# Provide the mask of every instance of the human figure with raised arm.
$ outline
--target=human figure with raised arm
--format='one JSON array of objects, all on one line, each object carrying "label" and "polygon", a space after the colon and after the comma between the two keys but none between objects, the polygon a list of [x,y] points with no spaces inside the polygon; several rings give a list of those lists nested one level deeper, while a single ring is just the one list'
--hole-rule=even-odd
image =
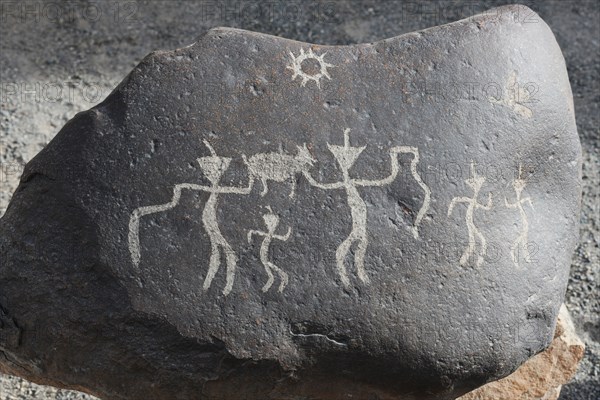
[{"label": "human figure with raised arm", "polygon": [[511,252],[513,261],[517,267],[519,264],[519,251],[521,247],[524,252],[524,258],[527,263],[531,263],[531,258],[528,247],[528,228],[529,226],[527,216],[522,204],[529,203],[530,207],[533,208],[531,197],[521,198],[522,192],[526,185],[526,181],[521,178],[522,166],[520,163],[519,168],[518,177],[513,182],[513,187],[515,191],[516,199],[516,203],[509,203],[506,198],[504,199],[506,208],[516,208],[519,212],[521,220],[522,226],[521,232],[513,244]]},{"label": "human figure with raised arm", "polygon": [[469,259],[474,253],[476,245],[476,236],[481,244],[481,252],[477,258],[476,265],[478,267],[483,263],[484,257],[487,251],[487,241],[474,222],[474,210],[479,209],[490,210],[492,206],[492,194],[488,192],[488,200],[487,205],[479,204],[478,199],[479,193],[483,184],[485,181],[485,177],[480,176],[476,173],[474,162],[471,160],[471,176],[464,181],[473,191],[473,197],[454,197],[450,202],[447,214],[449,216],[451,215],[455,205],[458,203],[463,203],[467,204],[467,209],[465,219],[468,232],[468,245],[464,251],[460,259],[460,265],[463,266],[467,265]]},{"label": "human figure with raised arm", "polygon": [[[369,280],[364,267],[364,259],[368,245],[367,224],[367,207],[359,192],[357,187],[378,187],[388,185],[396,179],[399,171],[398,153],[412,153],[414,157],[411,167],[413,175],[425,192],[425,199],[414,226],[418,226],[425,213],[429,203],[430,191],[416,172],[416,162],[418,162],[418,148],[403,146],[392,147],[390,151],[391,173],[386,177],[379,180],[370,180],[354,179],[350,177],[349,171],[366,146],[358,147],[351,147],[349,141],[349,135],[350,129],[344,129],[344,146],[327,144],[329,150],[334,156],[343,175],[343,180],[333,183],[324,183],[316,181],[307,170],[302,171],[305,177],[311,185],[321,189],[328,190],[343,189],[347,196],[347,201],[351,211],[352,227],[350,234],[339,246],[336,251],[336,266],[341,280],[344,286],[348,287],[350,283],[345,265],[345,260],[351,248],[355,245],[354,262],[359,279],[367,284]],[[418,232],[415,228],[413,235],[418,238]]]},{"label": "human figure with raised arm", "polygon": [[141,256],[139,244],[139,221],[143,216],[172,209],[179,203],[182,190],[186,189],[198,191],[204,191],[210,193],[202,213],[202,219],[203,225],[209,237],[211,248],[211,252],[208,272],[203,285],[203,290],[208,290],[221,264],[221,254],[224,255],[227,268],[226,275],[226,284],[222,294],[227,295],[231,292],[234,283],[237,261],[237,256],[232,248],[220,231],[217,218],[217,205],[220,194],[236,194],[245,195],[250,193],[255,179],[250,175],[247,188],[219,186],[219,182],[231,162],[231,158],[218,156],[208,141],[204,140],[204,143],[212,155],[197,159],[201,169],[209,181],[211,186],[185,183],[175,185],[171,201],[165,204],[141,207],[133,211],[129,224],[129,248],[134,265],[138,268]]},{"label": "human figure with raised arm", "polygon": [[250,230],[247,235],[248,243],[252,242],[252,235],[263,236],[264,238],[261,245],[260,252],[260,259],[264,267],[268,277],[267,283],[263,286],[262,291],[267,292],[273,284],[274,280],[273,270],[280,276],[280,284],[278,290],[281,293],[287,285],[289,280],[288,274],[269,260],[269,256],[270,246],[273,239],[284,241],[288,240],[291,234],[291,229],[289,226],[286,235],[276,235],[275,233],[279,224],[279,217],[273,213],[270,207],[266,207],[270,210],[268,214],[263,215],[263,219],[267,228],[266,232],[255,230]]}]

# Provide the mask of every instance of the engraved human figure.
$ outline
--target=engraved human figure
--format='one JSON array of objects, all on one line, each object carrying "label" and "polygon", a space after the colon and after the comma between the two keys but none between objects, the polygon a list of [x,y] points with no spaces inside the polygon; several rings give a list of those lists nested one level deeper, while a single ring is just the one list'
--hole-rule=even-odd
[{"label": "engraved human figure", "polygon": [[269,252],[271,243],[273,239],[284,241],[288,240],[291,234],[291,229],[289,226],[286,234],[282,236],[275,233],[279,224],[279,217],[273,213],[269,206],[269,213],[263,216],[264,221],[267,228],[266,232],[255,230],[250,230],[247,236],[249,244],[252,240],[252,235],[264,236],[260,250],[260,258],[266,272],[268,279],[262,290],[263,292],[267,292],[274,282],[274,279],[273,270],[280,276],[280,284],[278,290],[281,293],[287,285],[289,280],[288,274],[269,260]]},{"label": "engraved human figure", "polygon": [[226,275],[226,284],[222,294],[227,295],[231,292],[234,283],[237,261],[237,257],[234,251],[220,231],[217,218],[217,207],[219,194],[238,194],[242,195],[249,194],[252,189],[254,179],[251,175],[246,188],[219,186],[220,179],[230,164],[231,158],[217,156],[209,142],[203,142],[209,148],[211,155],[197,159],[201,169],[212,185],[208,186],[186,183],[175,185],[171,201],[165,204],[141,207],[133,211],[129,225],[129,248],[134,265],[138,268],[141,257],[139,242],[139,224],[141,217],[154,213],[162,212],[176,207],[180,200],[182,190],[186,189],[198,191],[204,191],[210,193],[202,213],[202,219],[203,225],[209,237],[211,248],[211,253],[209,261],[209,269],[203,285],[204,290],[208,290],[221,264],[221,252],[224,256],[227,268]]},{"label": "engraved human figure", "polygon": [[521,178],[522,166],[519,164],[519,169],[518,178],[513,181],[513,187],[515,191],[516,199],[515,203],[509,203],[505,197],[505,206],[509,208],[516,208],[519,212],[522,224],[521,232],[513,244],[511,253],[514,264],[517,266],[519,265],[519,250],[522,248],[524,252],[524,258],[527,263],[531,262],[531,256],[528,249],[528,228],[529,226],[527,216],[523,207],[523,203],[528,203],[533,208],[531,197],[521,198],[522,192],[526,185],[526,180]]},{"label": "engraved human figure", "polygon": [[[364,267],[364,259],[368,245],[367,224],[367,207],[360,195],[357,187],[384,186],[390,184],[396,179],[399,171],[398,153],[412,153],[418,163],[418,149],[413,147],[399,146],[390,149],[391,169],[389,176],[380,180],[368,180],[354,179],[350,177],[349,171],[366,146],[358,147],[351,147],[349,143],[349,135],[350,129],[345,129],[344,134],[344,146],[327,144],[328,148],[336,160],[343,175],[342,181],[333,183],[324,183],[318,182],[306,171],[302,172],[310,184],[316,187],[327,190],[344,189],[347,196],[347,200],[351,213],[352,226],[350,234],[339,246],[336,251],[336,267],[343,285],[348,287],[350,283],[345,265],[345,260],[351,248],[355,244],[354,263],[359,279],[367,284],[369,280]],[[416,223],[420,222],[429,204],[430,190],[418,176],[418,181],[426,194],[423,206],[420,211]],[[412,172],[417,175],[413,160]],[[413,235],[418,238],[418,232],[413,230]]]},{"label": "engraved human figure", "polygon": [[249,177],[249,183],[247,188],[227,187],[220,187],[219,182],[231,162],[231,158],[217,156],[210,143],[204,141],[205,145],[210,149],[211,156],[199,158],[198,162],[205,175],[211,183],[210,195],[205,205],[202,215],[203,224],[209,236],[211,247],[211,253],[208,272],[203,285],[203,290],[208,290],[221,264],[221,251],[225,256],[227,269],[226,276],[226,285],[223,291],[224,296],[229,294],[232,290],[237,262],[237,256],[230,245],[220,231],[217,219],[217,205],[219,193],[226,193],[249,194],[252,188],[253,180],[252,176]]},{"label": "engraved human figure", "polygon": [[447,215],[451,216],[454,206],[458,203],[467,203],[466,217],[465,218],[468,231],[468,246],[464,251],[460,259],[460,265],[463,266],[467,265],[469,258],[474,254],[476,243],[476,237],[481,245],[481,250],[476,262],[477,268],[483,263],[484,257],[487,251],[487,243],[485,238],[474,223],[474,210],[479,209],[490,210],[492,206],[492,194],[488,192],[488,198],[487,205],[478,204],[478,197],[482,186],[485,181],[485,177],[480,176],[476,173],[474,163],[471,161],[471,176],[465,182],[473,191],[473,197],[456,197],[451,200],[448,210]]},{"label": "engraved human figure", "polygon": [[279,182],[284,182],[291,179],[292,188],[289,197],[294,198],[296,185],[295,174],[301,172],[314,164],[315,160],[307,149],[306,144],[302,146],[297,146],[298,151],[296,155],[290,155],[282,153],[264,153],[256,154],[247,159],[245,155],[241,155],[249,169],[249,173],[252,177],[260,179],[263,188],[261,193],[261,197],[267,194],[268,190],[268,180]]}]

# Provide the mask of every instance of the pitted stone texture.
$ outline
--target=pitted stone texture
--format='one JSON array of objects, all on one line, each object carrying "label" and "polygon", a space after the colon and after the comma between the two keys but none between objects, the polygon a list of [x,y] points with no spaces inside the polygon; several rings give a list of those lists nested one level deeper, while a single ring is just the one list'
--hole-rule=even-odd
[{"label": "pitted stone texture", "polygon": [[561,387],[572,379],[584,354],[585,346],[581,339],[577,336],[574,326],[568,311],[563,304],[560,310],[553,342],[546,350],[530,359],[515,372],[507,377],[495,382],[490,383],[459,398],[458,400],[498,400],[511,399],[534,400],[557,400],[560,394]]},{"label": "pitted stone texture", "polygon": [[[335,47],[312,45],[239,30],[215,29],[191,47],[149,55],[102,104],[75,117],[29,165],[1,223],[0,303],[2,307],[1,370],[45,383],[81,388],[110,399],[274,399],[296,396],[323,398],[352,394],[360,398],[454,398],[490,380],[504,377],[550,343],[567,280],[570,257],[576,241],[579,208],[581,158],[564,60],[551,32],[541,20],[533,24],[522,20],[533,12],[525,7],[508,6],[465,20],[371,44]],[[458,82],[475,83],[466,95],[444,89]],[[431,82],[442,88],[442,94],[430,92]]]}]

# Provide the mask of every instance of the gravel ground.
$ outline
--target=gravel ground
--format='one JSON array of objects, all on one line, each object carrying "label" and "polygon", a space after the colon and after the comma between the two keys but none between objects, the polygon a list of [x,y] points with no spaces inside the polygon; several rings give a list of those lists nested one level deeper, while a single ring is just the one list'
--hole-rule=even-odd
[{"label": "gravel ground", "polygon": [[[508,2],[502,1],[443,1],[439,2],[353,1],[269,1],[261,3],[251,0],[242,2],[192,1],[28,1],[0,1],[0,128],[0,214],[4,212],[24,166],[58,131],[75,114],[100,102],[146,54],[157,49],[173,49],[190,44],[212,27],[229,26],[258,31],[298,40],[323,44],[349,44],[373,41],[467,17]],[[521,1],[536,11],[552,28],[565,55],[573,91],[578,127],[584,154],[583,176],[584,188],[581,221],[581,243],[574,254],[566,302],[578,329],[587,346],[585,358],[574,381],[563,388],[561,400],[599,400],[600,395],[600,311],[598,283],[600,279],[600,161],[599,156],[600,120],[600,3],[596,1]],[[0,400],[57,399],[92,399],[86,395],[34,385],[17,378],[0,375]]]}]

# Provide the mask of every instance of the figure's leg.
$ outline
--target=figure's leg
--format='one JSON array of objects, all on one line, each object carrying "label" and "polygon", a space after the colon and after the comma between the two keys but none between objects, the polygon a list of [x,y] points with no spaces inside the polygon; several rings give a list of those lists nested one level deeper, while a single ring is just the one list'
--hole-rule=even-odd
[{"label": "figure's leg", "polygon": [[481,250],[477,260],[477,267],[478,267],[483,263],[485,255],[486,255],[487,251],[487,242],[483,234],[477,229],[476,232],[477,235],[481,244]]},{"label": "figure's leg", "polygon": [[464,251],[460,259],[460,265],[462,266],[466,266],[468,262],[470,255],[472,252],[472,247],[473,247],[471,242],[470,241],[467,247]]},{"label": "figure's leg", "polygon": [[527,233],[523,232],[520,238],[521,243],[523,247],[525,261],[528,263],[532,263],[531,256],[529,250],[529,246]]},{"label": "figure's leg", "polygon": [[261,183],[263,188],[260,194],[261,197],[266,195],[268,192],[268,186],[267,179],[263,177],[262,179],[261,177]]},{"label": "figure's leg", "polygon": [[287,273],[280,268],[275,265],[276,264],[270,263],[271,268],[275,270],[278,274],[280,278],[280,283],[278,291],[281,293],[287,285],[289,281],[289,277]]},{"label": "figure's leg", "polygon": [[208,290],[210,287],[213,279],[218,271],[220,264],[220,248],[211,235],[209,235],[211,246],[211,252],[209,264],[209,269],[203,285],[203,290]]},{"label": "figure's leg", "polygon": [[467,224],[468,228],[468,245],[464,252],[463,253],[460,259],[460,265],[465,267],[468,263],[470,257],[473,253],[475,248],[474,237],[471,226]]},{"label": "figure's leg", "polygon": [[291,183],[291,191],[289,195],[289,198],[294,198],[295,194],[296,186],[296,181],[295,176],[292,176]]},{"label": "figure's leg", "polygon": [[368,239],[366,233],[362,233],[358,239],[357,243],[357,249],[355,255],[355,264],[357,269],[357,273],[360,280],[365,283],[369,283],[370,280],[368,276],[365,271],[364,264],[364,259],[366,252],[368,244]]},{"label": "figure's leg", "polygon": [[272,271],[276,271],[279,276],[281,281],[278,290],[280,294],[287,285],[289,280],[288,274],[280,268],[271,262],[268,262],[268,266]]},{"label": "figure's leg", "polygon": [[288,284],[289,282],[289,278],[288,274],[284,271],[280,269],[279,268],[280,281],[281,279],[280,285],[278,290],[281,294],[285,288]]},{"label": "figure's leg", "polygon": [[236,270],[237,258],[233,250],[229,244],[223,239],[223,243],[221,244],[226,256],[227,270],[226,281],[226,285],[223,291],[223,293],[226,297],[232,290],[235,277]]},{"label": "figure's leg", "polygon": [[355,240],[354,232],[351,232],[347,239],[343,241],[336,251],[336,264],[339,276],[342,282],[345,287],[349,287],[350,283],[345,265],[345,260],[351,246]]},{"label": "figure's leg", "polygon": [[267,262],[263,262],[264,268],[268,278],[267,282],[265,284],[262,289],[263,292],[267,292],[270,288],[274,282],[274,276],[271,270],[271,263]]}]

